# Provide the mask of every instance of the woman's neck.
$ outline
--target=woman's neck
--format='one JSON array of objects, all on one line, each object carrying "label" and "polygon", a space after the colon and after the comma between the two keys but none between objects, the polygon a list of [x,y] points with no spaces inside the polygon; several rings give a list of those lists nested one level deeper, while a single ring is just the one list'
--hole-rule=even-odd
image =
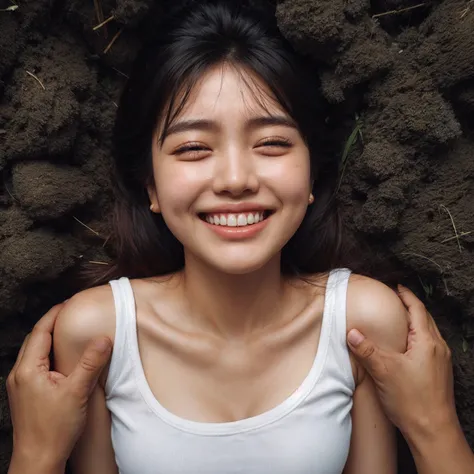
[{"label": "woman's neck", "polygon": [[270,324],[280,320],[284,310],[288,285],[281,274],[279,256],[264,267],[250,274],[236,275],[224,274],[213,269],[191,257],[187,259],[183,274],[183,284],[184,296],[191,313],[202,326],[225,338],[243,339]]}]

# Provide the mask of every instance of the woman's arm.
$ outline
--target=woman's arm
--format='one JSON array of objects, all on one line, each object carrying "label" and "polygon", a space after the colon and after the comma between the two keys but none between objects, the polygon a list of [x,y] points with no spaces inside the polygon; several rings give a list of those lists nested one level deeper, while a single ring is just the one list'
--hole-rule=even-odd
[{"label": "woman's arm", "polygon": [[[373,381],[360,365],[354,362],[356,375],[356,388],[353,401],[352,419],[353,427],[349,457],[345,469],[344,474],[363,474],[367,473],[388,474],[393,474],[397,473],[396,452],[396,444],[394,428],[385,415],[378,399]],[[350,278],[347,300],[347,316],[348,330],[357,327],[378,341],[383,348],[403,352],[406,347],[408,328],[405,308],[394,291],[377,281],[356,275]]]},{"label": "woman's arm", "polygon": [[345,467],[344,474],[363,474],[367,473],[388,474],[396,474],[397,470],[395,433],[392,425],[385,416],[377,398],[373,384],[369,376],[365,375],[364,380],[358,385],[354,394],[354,403],[352,413],[352,422],[353,426],[349,456]]},{"label": "woman's arm", "polygon": [[8,474],[64,474],[66,461],[84,426],[86,414],[87,400],[96,384],[101,372],[109,360],[112,346],[108,338],[100,337],[89,344],[69,377],[50,370],[49,354],[51,350],[53,328],[63,304],[54,307],[36,323],[32,331],[26,338],[20,350],[16,361],[7,379],[7,389],[13,428],[13,453]]},{"label": "woman's arm", "polygon": [[[69,375],[77,363],[85,347],[90,340],[100,335],[105,335],[114,341],[115,315],[113,298],[109,287],[99,287],[77,294],[67,302],[58,317],[54,332],[54,351],[55,369],[65,375]],[[85,428],[75,447],[71,456],[70,461],[74,474],[118,474],[111,439],[111,427],[110,414],[106,406],[103,385],[105,377],[101,377],[89,400]]]},{"label": "woman's arm", "polygon": [[367,338],[356,332],[350,333],[348,338],[352,352],[374,379],[379,398],[388,416],[399,428],[407,441],[414,458],[419,474],[474,474],[474,455],[462,431],[455,409],[451,355],[449,348],[439,332],[433,319],[419,299],[408,289],[399,287],[399,296],[408,310],[409,331],[407,351],[402,354],[392,350],[384,350],[378,347],[378,341]]}]

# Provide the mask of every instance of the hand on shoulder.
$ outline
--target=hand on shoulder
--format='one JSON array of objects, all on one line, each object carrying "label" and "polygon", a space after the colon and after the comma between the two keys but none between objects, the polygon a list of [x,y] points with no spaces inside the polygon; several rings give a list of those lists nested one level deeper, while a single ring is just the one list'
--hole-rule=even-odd
[{"label": "hand on shoulder", "polygon": [[406,350],[408,327],[407,310],[395,291],[379,281],[360,275],[354,274],[350,276],[347,298],[347,331],[356,328],[369,338],[377,342],[378,346],[383,349],[390,349],[402,353]]},{"label": "hand on shoulder", "polygon": [[65,303],[58,316],[55,326],[53,336],[55,363],[55,369],[67,376],[72,371],[87,345],[92,339],[102,336],[106,336],[113,342],[115,337],[115,308],[112,291],[110,285],[105,285],[88,289],[76,294]]}]

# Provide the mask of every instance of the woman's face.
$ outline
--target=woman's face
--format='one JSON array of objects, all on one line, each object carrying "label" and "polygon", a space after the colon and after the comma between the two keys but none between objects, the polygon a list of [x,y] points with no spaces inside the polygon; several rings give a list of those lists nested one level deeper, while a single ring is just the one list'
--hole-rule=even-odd
[{"label": "woman's face", "polygon": [[[155,185],[147,188],[155,212],[160,212],[172,233],[184,246],[186,261],[192,257],[226,274],[245,274],[261,268],[274,258],[279,258],[280,251],[297,230],[306,212],[310,193],[310,168],[309,151],[292,120],[281,107],[255,89],[249,89],[250,80],[242,81],[243,70],[238,72],[231,67],[220,66],[210,70],[194,88],[184,109],[171,125],[162,145],[158,142],[159,129],[153,139],[153,170]],[[268,90],[257,78],[253,77],[263,89]]]}]

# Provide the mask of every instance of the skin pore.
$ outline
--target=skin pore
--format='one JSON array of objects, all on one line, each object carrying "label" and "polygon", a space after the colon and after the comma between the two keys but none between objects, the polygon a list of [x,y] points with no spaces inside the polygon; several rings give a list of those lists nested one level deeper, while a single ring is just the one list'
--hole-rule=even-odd
[{"label": "skin pore", "polygon": [[[184,108],[175,119],[162,143],[158,139],[161,131],[159,126],[152,141],[153,183],[147,189],[154,213],[161,213],[168,227],[184,247],[185,265],[181,272],[163,277],[131,280],[136,304],[138,345],[144,373],[152,394],[166,410],[184,419],[206,423],[225,423],[259,415],[281,404],[300,386],[310,370],[317,352],[324,306],[325,276],[308,275],[319,284],[314,285],[281,276],[280,251],[298,229],[310,204],[311,182],[309,151],[298,130],[258,77],[226,65],[219,65],[206,72],[194,87]],[[345,474],[375,472],[390,474],[396,472],[393,432],[377,401],[372,382],[357,365],[352,364],[355,383],[352,444]],[[99,334],[115,338],[115,309],[110,287],[106,285],[79,293],[69,300],[59,316],[54,335],[55,363],[58,370],[66,375],[73,370],[86,344]],[[347,297],[347,328],[357,327],[381,342],[380,346],[403,351],[407,334],[405,310],[394,292],[380,283],[363,277],[351,276]],[[74,473],[115,474],[117,469],[110,437],[110,416],[105,403],[106,370],[91,399],[86,429],[73,454]],[[211,224],[205,218],[232,214],[247,214],[264,211],[264,220],[255,225],[257,230],[245,234],[247,228]],[[242,81],[242,74],[248,74],[251,81]],[[259,84],[257,89],[250,89],[248,83]]]}]

